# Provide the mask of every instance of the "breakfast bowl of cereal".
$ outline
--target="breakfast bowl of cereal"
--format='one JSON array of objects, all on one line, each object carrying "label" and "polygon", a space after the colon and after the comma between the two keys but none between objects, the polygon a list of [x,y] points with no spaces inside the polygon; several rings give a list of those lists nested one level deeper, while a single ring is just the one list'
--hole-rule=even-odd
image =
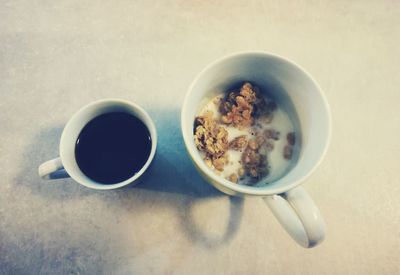
[{"label": "breakfast bowl of cereal", "polygon": [[306,71],[290,61],[277,55],[260,52],[244,52],[224,57],[207,66],[195,79],[189,88],[182,107],[181,118],[182,135],[189,155],[200,174],[211,184],[219,190],[229,195],[262,197],[286,230],[303,247],[313,247],[324,239],[324,223],[319,211],[304,189],[300,185],[317,167],[324,157],[330,141],[331,123],[329,107],[325,97],[318,85]]}]

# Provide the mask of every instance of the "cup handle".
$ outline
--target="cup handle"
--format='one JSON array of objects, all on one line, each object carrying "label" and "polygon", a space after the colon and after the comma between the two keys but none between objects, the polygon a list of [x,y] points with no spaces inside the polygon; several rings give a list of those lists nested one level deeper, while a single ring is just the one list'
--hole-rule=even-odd
[{"label": "cup handle", "polygon": [[64,169],[63,165],[60,158],[59,157],[45,162],[40,165],[38,169],[39,176],[43,179],[57,179],[70,177]]},{"label": "cup handle", "polygon": [[325,224],[319,210],[307,192],[300,186],[282,194],[269,196],[263,198],[266,203],[270,208],[274,215],[289,234],[297,243],[306,248],[314,247],[323,241],[325,233]]}]

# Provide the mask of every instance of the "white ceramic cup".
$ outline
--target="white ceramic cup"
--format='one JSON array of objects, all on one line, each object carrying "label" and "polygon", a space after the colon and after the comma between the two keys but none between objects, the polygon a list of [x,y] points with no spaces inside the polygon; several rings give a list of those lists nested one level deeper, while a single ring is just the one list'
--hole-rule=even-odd
[{"label": "white ceramic cup", "polygon": [[[77,182],[85,186],[93,189],[106,190],[118,188],[137,181],[143,174],[150,165],[155,155],[157,142],[157,137],[155,125],[146,111],[139,106],[129,101],[118,99],[104,99],[86,105],[73,115],[67,123],[62,133],[59,148],[60,157],[46,162],[39,166],[39,175],[44,179],[48,179],[66,177],[71,177]],[[133,115],[140,119],[145,124],[149,131],[152,141],[150,154],[144,166],[133,176],[123,181],[113,184],[102,184],[95,181],[86,176],[80,169],[76,161],[75,154],[75,147],[77,139],[81,131],[86,124],[97,116],[112,112],[125,112]]]},{"label": "white ceramic cup", "polygon": [[[218,60],[206,67],[193,81],[185,98],[181,114],[181,124],[184,141],[188,152],[196,167],[202,176],[215,187],[226,194],[241,196],[245,195],[262,197],[282,225],[294,240],[304,247],[312,247],[320,243],[324,238],[325,224],[318,209],[310,197],[300,185],[316,168],[322,160],[326,152],[330,141],[331,125],[330,111],[326,98],[318,85],[307,72],[294,63],[276,55],[260,52],[246,52],[231,55]],[[295,125],[296,133],[296,139],[301,143],[298,159],[291,170],[282,177],[261,187],[255,187],[235,184],[217,175],[205,164],[194,143],[193,134],[194,121],[199,109],[217,93],[228,89],[245,81],[249,81],[257,85],[264,91],[268,91],[269,95],[287,110]]]}]

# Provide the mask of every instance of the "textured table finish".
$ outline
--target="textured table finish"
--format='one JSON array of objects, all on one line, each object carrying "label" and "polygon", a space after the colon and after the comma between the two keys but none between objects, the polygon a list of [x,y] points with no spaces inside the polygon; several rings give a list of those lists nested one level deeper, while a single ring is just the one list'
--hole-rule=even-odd
[{"label": "textured table finish", "polygon": [[[0,274],[303,274],[400,274],[400,187],[398,174],[400,150],[400,58],[400,1],[393,1],[64,1],[3,1],[0,7]],[[332,144],[323,163],[304,185],[319,207],[327,223],[327,239],[318,247],[308,250],[302,248],[289,238],[260,199],[230,198],[219,193],[201,179],[186,156],[179,128],[179,111],[187,87],[195,76],[206,64],[223,55],[242,50],[262,50],[280,54],[300,64],[312,74],[324,90],[331,106],[333,118]],[[78,108],[92,101],[108,97],[126,98],[143,106],[155,120],[159,135],[158,152],[149,177],[140,185],[107,192],[90,190],[69,180],[43,181],[36,175],[39,163],[56,156],[61,131],[67,120]]]}]

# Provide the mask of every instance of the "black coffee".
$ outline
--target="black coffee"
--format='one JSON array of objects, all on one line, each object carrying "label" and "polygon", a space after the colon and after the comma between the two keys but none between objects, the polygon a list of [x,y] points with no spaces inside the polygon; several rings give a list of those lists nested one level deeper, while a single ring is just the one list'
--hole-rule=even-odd
[{"label": "black coffee", "polygon": [[88,122],[86,126],[81,131],[76,142],[75,153],[76,160],[79,167],[83,173],[94,181],[104,184],[111,184],[123,181],[133,176],[143,167],[149,156],[151,149],[151,139],[149,131],[142,121],[132,115],[121,112],[114,112],[101,115]]}]

